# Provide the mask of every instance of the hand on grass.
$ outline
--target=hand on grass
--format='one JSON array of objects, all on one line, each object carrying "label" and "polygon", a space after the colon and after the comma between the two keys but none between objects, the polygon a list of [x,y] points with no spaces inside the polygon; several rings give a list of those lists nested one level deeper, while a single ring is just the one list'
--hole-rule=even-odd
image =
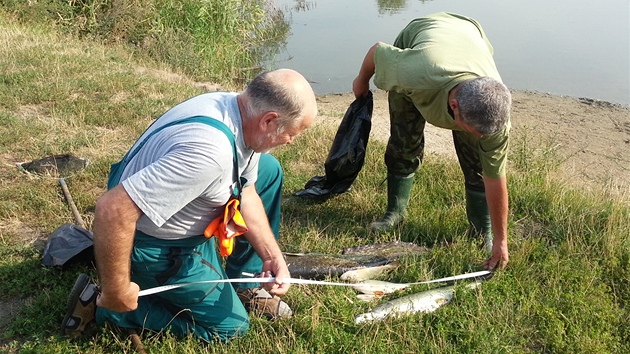
[{"label": "hand on grass", "polygon": [[509,261],[509,254],[507,244],[507,240],[501,242],[494,242],[492,249],[492,254],[489,258],[484,261],[483,266],[485,270],[503,269],[506,267]]}]

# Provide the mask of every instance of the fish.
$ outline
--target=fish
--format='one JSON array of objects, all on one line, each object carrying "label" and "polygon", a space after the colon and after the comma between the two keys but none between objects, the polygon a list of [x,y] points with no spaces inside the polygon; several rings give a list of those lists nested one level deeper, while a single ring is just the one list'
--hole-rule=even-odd
[{"label": "fish", "polygon": [[402,284],[370,279],[356,283],[352,286],[354,289],[363,294],[372,295],[382,295],[389,294],[403,290],[410,286],[410,284]]},{"label": "fish", "polygon": [[292,253],[284,253],[284,257],[292,277],[307,279],[322,280],[328,277],[338,277],[349,271],[367,268],[382,266],[392,262],[387,259],[381,257],[369,255],[363,256],[344,257],[333,255],[317,253],[298,254]]},{"label": "fish", "polygon": [[77,157],[71,154],[56,154],[28,162],[18,163],[17,166],[22,171],[39,175],[66,176],[76,173],[86,168],[89,164],[89,159]]},{"label": "fish", "polygon": [[[425,313],[430,313],[447,304],[451,301],[455,292],[455,285],[451,285],[405,296],[386,302],[377,306],[370,311],[359,315],[355,319],[355,323],[360,324],[370,322],[383,320],[387,318],[394,318],[399,317],[405,314],[411,314],[420,312]],[[481,285],[483,281],[475,281],[465,285],[465,289],[474,289]]]},{"label": "fish", "polygon": [[370,302],[374,301],[383,297],[385,295],[371,294],[358,294],[356,295],[357,299],[358,299],[364,302]]},{"label": "fish", "polygon": [[397,262],[393,262],[381,266],[367,267],[363,267],[356,269],[347,271],[342,274],[338,279],[345,281],[355,283],[380,277],[394,269],[397,268]]},{"label": "fish", "polygon": [[409,242],[395,241],[393,242],[387,242],[363,245],[353,247],[345,248],[342,253],[343,256],[358,255],[372,255],[386,258],[392,260],[405,256],[413,255],[416,256],[425,254],[431,249]]},{"label": "fish", "polygon": [[400,258],[406,256],[419,256],[427,253],[429,249],[407,242],[387,242],[385,243],[371,244],[344,249],[341,255],[318,253],[283,253],[287,265],[292,276],[297,278],[322,280],[328,277],[340,277],[346,274],[347,281],[361,281],[367,277],[374,278],[386,273],[391,267],[382,267],[394,263]]}]

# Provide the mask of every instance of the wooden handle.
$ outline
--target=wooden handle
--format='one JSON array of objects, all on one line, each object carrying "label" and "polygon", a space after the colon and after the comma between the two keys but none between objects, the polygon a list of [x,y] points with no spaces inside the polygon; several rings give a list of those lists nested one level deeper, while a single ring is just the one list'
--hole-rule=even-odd
[{"label": "wooden handle", "polygon": [[71,209],[77,223],[77,224],[83,228],[85,228],[85,224],[71,196],[68,188],[64,179],[65,178],[60,178],[59,180],[62,190],[67,201],[70,206]]}]

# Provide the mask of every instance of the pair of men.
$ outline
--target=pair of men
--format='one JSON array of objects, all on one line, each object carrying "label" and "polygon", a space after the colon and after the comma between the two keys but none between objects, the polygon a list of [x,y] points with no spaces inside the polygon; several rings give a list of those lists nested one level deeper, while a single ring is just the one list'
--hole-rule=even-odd
[{"label": "pair of men", "polygon": [[[174,107],[158,119],[140,138],[110,176],[110,190],[97,201],[93,227],[95,254],[100,283],[99,289],[84,275],[80,276],[72,291],[63,327],[70,336],[79,336],[94,319],[99,323],[110,322],[121,327],[171,331],[182,336],[191,333],[209,342],[215,339],[226,340],[243,334],[248,328],[248,310],[274,317],[290,316],[292,310],[276,296],[285,294],[290,285],[281,281],[290,275],[277,243],[279,227],[282,171],[276,159],[264,152],[291,141],[311,124],[317,113],[314,93],[304,77],[292,70],[282,69],[258,75],[242,93],[209,93],[192,98]],[[370,49],[353,84],[353,92],[358,97],[368,93],[370,77],[374,76],[377,87],[388,91],[392,132],[385,157],[388,173],[388,205],[386,214],[370,226],[375,231],[388,229],[402,220],[409,198],[414,173],[422,161],[424,121],[453,131],[454,141],[466,180],[467,208],[472,231],[491,241],[491,226],[495,233],[491,257],[483,264],[487,269],[507,264],[507,193],[505,178],[505,161],[508,141],[510,97],[497,72],[492,59],[492,49],[481,28],[474,20],[462,16],[441,13],[412,21],[400,34],[393,46],[378,43]],[[218,279],[243,277],[243,273],[275,275],[276,282],[271,284],[240,283],[236,287],[223,283],[193,285],[139,298],[139,290],[164,285]],[[217,221],[223,231],[240,230],[245,235],[233,238],[233,253],[226,258],[225,269],[221,266],[214,241],[204,237],[216,233],[216,227],[206,233],[208,224],[217,226]]]}]

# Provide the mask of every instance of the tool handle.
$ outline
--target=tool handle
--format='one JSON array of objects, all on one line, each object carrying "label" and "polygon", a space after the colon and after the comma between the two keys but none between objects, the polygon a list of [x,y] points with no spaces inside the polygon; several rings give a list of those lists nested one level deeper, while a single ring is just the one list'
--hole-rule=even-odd
[{"label": "tool handle", "polygon": [[83,228],[85,228],[85,224],[73,200],[66,183],[64,178],[60,178],[59,181],[60,184],[65,197],[71,209],[77,223],[78,224]]}]

